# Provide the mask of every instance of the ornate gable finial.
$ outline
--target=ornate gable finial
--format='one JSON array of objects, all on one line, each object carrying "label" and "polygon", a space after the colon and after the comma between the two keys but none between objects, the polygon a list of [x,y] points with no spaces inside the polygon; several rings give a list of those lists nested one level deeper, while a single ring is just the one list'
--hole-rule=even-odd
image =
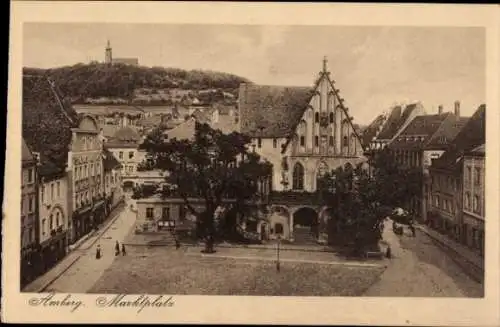
[{"label": "ornate gable finial", "polygon": [[324,56],[323,61],[323,72],[326,73],[327,71],[327,66],[328,60],[326,56]]}]

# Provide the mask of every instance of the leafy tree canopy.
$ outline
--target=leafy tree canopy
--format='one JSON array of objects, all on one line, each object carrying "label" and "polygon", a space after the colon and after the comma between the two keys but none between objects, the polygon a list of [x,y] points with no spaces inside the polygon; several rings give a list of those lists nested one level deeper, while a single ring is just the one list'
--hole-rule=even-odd
[{"label": "leafy tree canopy", "polygon": [[[173,192],[167,191],[165,195],[169,196],[174,195],[179,196],[183,199],[188,210],[198,218],[207,237],[213,237],[214,229],[214,213],[223,203],[224,199],[235,199],[238,205],[257,199],[259,183],[269,178],[272,171],[272,165],[268,162],[264,161],[255,153],[249,151],[250,138],[237,132],[225,134],[218,130],[214,130],[207,124],[196,123],[194,137],[190,139],[166,139],[161,129],[156,129],[146,139],[140,147],[148,152],[145,166],[150,169],[159,169],[166,172],[166,182],[172,186]],[[196,208],[189,202],[192,197],[203,198],[205,206],[202,210]]]}]

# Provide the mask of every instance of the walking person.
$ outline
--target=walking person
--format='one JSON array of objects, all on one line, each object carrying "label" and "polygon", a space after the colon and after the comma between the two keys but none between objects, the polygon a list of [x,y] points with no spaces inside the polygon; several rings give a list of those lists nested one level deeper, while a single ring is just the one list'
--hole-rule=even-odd
[{"label": "walking person", "polygon": [[389,260],[392,256],[392,253],[390,245],[389,245],[386,250],[386,256]]},{"label": "walking person", "polygon": [[101,257],[101,250],[100,245],[97,245],[96,252],[96,259],[100,259]]},{"label": "walking person", "polygon": [[120,253],[120,246],[118,241],[116,241],[115,246],[115,256],[118,256]]},{"label": "walking person", "polygon": [[122,242],[121,251],[122,249],[122,255],[125,256],[126,254],[125,246]]}]

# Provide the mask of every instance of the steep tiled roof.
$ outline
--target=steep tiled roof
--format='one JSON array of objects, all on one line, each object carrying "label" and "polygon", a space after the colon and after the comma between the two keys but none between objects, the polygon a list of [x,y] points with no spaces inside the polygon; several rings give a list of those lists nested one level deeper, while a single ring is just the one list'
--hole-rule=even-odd
[{"label": "steep tiled roof", "polygon": [[432,167],[437,168],[452,168],[459,164],[464,153],[472,150],[483,145],[484,150],[485,136],[485,127],[486,123],[485,118],[485,113],[486,107],[483,103],[469,119],[467,123],[460,131],[452,141],[448,150],[439,158],[433,161]]},{"label": "steep tiled roof", "polygon": [[33,155],[27,145],[23,137],[22,142],[22,161],[25,162],[33,161],[35,160]]},{"label": "steep tiled roof", "polygon": [[390,143],[389,147],[395,149],[402,149],[419,148],[421,149],[425,147],[427,143],[438,130],[446,119],[453,114],[449,113],[438,115],[424,115],[415,117],[411,123],[401,132],[399,136]]},{"label": "steep tiled roof", "polygon": [[470,153],[480,155],[484,155],[485,153],[485,144],[483,144],[471,150]]},{"label": "steep tiled roof", "polygon": [[212,128],[221,130],[224,134],[229,134],[233,132],[238,130],[238,125],[235,121],[235,118],[231,116],[227,115],[220,115],[217,122],[213,122],[211,125]]},{"label": "steep tiled roof", "polygon": [[448,118],[444,121],[440,127],[428,141],[425,148],[429,150],[434,149],[447,149],[453,140],[464,126],[465,126],[469,119],[469,117],[458,117],[451,113]]},{"label": "steep tiled roof", "polygon": [[418,109],[421,104],[419,103],[414,103],[406,106],[404,110],[399,106],[394,107],[390,114],[384,127],[380,133],[379,132],[378,139],[390,140],[395,137],[398,132],[403,126],[413,112]]},{"label": "steep tiled roof", "polygon": [[68,103],[62,97],[56,85],[44,77],[41,76],[23,75],[22,114],[22,133],[28,147],[34,152],[40,153],[40,159],[42,166],[45,164],[55,167],[60,170],[64,170],[67,163],[67,155],[72,135],[71,128],[77,126],[78,122],[78,115]]},{"label": "steep tiled roof", "polygon": [[306,109],[314,91],[312,87],[294,87],[242,84],[240,87],[239,110],[240,120],[240,131],[250,136],[267,137],[288,137],[293,131]]},{"label": "steep tiled roof", "polygon": [[120,167],[121,165],[120,163],[110,151],[104,148],[103,153],[104,158],[103,163],[103,167],[105,171],[110,171],[113,169]]},{"label": "steep tiled roof", "polygon": [[168,139],[172,139],[176,138],[177,140],[188,139],[188,140],[193,138],[195,134],[196,124],[196,120],[194,119],[190,119],[171,129],[166,131],[163,133],[168,136]]},{"label": "steep tiled roof", "polygon": [[113,136],[109,138],[105,145],[106,148],[121,148],[119,147],[128,148],[137,148],[142,139],[138,132],[132,127],[127,126],[121,128],[117,130]]},{"label": "steep tiled roof", "polygon": [[203,111],[199,109],[197,109],[190,115],[193,117],[200,123],[209,123],[210,121],[210,117],[211,111],[209,112]]},{"label": "steep tiled roof", "polygon": [[361,137],[363,147],[367,147],[373,139],[375,137],[376,137],[380,127],[384,124],[385,120],[385,116],[383,115],[379,115],[364,129],[362,134]]},{"label": "steep tiled roof", "polygon": [[112,138],[115,134],[121,127],[120,125],[110,124],[103,124],[99,127],[102,129],[103,136],[107,138]]}]

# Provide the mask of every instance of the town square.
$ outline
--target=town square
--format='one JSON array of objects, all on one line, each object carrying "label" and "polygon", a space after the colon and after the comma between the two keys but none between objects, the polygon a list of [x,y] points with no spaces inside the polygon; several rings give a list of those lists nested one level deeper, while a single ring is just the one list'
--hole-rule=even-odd
[{"label": "town square", "polygon": [[[31,24],[25,26],[22,84],[22,154],[20,282],[21,292],[46,293],[306,296],[433,297],[484,298],[485,250],[485,176],[486,126],[484,32],[476,28],[368,27],[319,27],[130,25],[125,36],[118,24]],[[67,49],[59,53],[49,49]]]}]

